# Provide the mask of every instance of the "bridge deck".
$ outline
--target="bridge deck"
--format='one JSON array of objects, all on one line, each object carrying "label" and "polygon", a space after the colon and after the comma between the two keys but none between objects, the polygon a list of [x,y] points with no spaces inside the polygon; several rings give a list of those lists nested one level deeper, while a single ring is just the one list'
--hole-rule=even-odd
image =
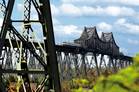
[{"label": "bridge deck", "polygon": [[[131,56],[119,55],[113,55],[109,53],[100,51],[98,49],[98,51],[91,49],[87,49],[86,47],[86,49],[82,47],[78,46],[64,45],[56,45],[55,48],[56,46],[56,51],[61,52],[73,53],[80,54],[85,54],[90,52],[93,53],[99,54],[108,55],[116,59],[128,60],[132,61],[132,57]],[[20,44],[20,40],[11,40],[13,48],[17,48],[17,43]],[[9,47],[11,47],[8,39],[6,39],[5,42],[4,46]],[[33,43],[35,46],[35,47],[39,47],[39,44],[37,42],[33,42]],[[23,42],[23,47],[25,47],[25,45]],[[43,46],[43,43],[40,44]],[[30,41],[29,43],[31,43]],[[38,49],[40,48],[36,48]]]}]

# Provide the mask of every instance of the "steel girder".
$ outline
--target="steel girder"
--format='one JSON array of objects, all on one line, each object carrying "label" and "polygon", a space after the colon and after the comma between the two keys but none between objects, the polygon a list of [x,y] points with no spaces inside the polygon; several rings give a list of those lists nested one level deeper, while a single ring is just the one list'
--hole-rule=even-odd
[{"label": "steel girder", "polygon": [[73,78],[81,76],[85,77],[89,75],[89,73],[94,73],[95,76],[100,76],[98,75],[103,74],[107,72],[107,73],[109,72],[114,73],[118,71],[118,70],[128,66],[131,65],[130,60],[129,61],[125,60],[112,58],[111,56],[100,54],[92,53],[88,52],[90,53],[77,53],[71,52],[57,51],[57,57],[59,65],[60,77],[61,81],[64,80],[69,80]]},{"label": "steel girder", "polygon": [[[28,57],[27,54],[29,51],[32,55],[33,53],[34,58],[36,58],[43,67],[44,69],[44,71],[32,71],[28,70],[27,63],[25,64],[27,65],[22,66],[23,63],[21,63],[21,66],[23,70],[6,70],[2,68],[2,64],[0,68],[1,70],[0,75],[0,81],[1,89],[0,87],[1,92],[5,92],[5,90],[6,90],[4,86],[2,86],[2,74],[7,73],[23,73],[21,74],[23,78],[27,78],[24,81],[28,80],[26,81],[27,85],[30,85],[28,77],[28,74],[33,73],[42,73],[46,75],[46,76],[49,75],[49,79],[48,77],[49,82],[48,86],[49,90],[53,89],[56,92],[61,92],[61,90],[59,78],[58,67],[56,58],[55,45],[53,30],[52,19],[51,15],[50,4],[49,0],[39,0],[39,2],[38,2],[35,0],[24,0],[24,9],[25,7],[24,14],[24,20],[19,20],[15,21],[11,19],[11,15],[13,11],[13,7],[15,3],[15,0],[10,0],[7,2],[7,6],[4,6],[5,11],[3,11],[4,18],[3,23],[1,30],[0,37],[0,56],[2,56],[2,53],[4,46],[7,33],[8,32],[12,32],[12,34],[16,37],[11,37],[15,39],[11,39],[13,40],[16,40],[16,44],[18,44],[18,42],[16,39],[18,38],[20,42],[21,42],[24,44],[22,50],[24,52],[22,57],[25,57],[25,63],[26,61]],[[30,18],[31,2],[32,2],[38,14],[39,20],[34,20],[35,21],[33,22],[38,22],[42,25],[42,29],[43,35],[46,39],[44,40],[45,48],[46,48],[45,53],[49,54],[46,56],[47,60],[47,62],[37,53],[35,48],[33,48],[34,44],[33,46],[29,41],[29,37],[24,35],[23,35],[17,31],[16,26],[13,25],[13,22],[23,22],[24,24],[25,31],[28,35],[30,30],[33,31],[33,30],[30,24],[29,23],[33,21],[33,20],[30,20]],[[4,1],[2,5],[6,5]],[[28,90],[28,92],[32,91],[30,90]],[[18,45],[17,48],[19,47]],[[29,88],[31,89],[30,86]]]}]

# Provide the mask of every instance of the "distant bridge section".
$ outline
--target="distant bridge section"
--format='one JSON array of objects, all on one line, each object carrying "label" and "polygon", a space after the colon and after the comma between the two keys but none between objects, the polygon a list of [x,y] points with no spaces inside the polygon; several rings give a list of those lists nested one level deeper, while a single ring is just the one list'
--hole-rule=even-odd
[{"label": "distant bridge section", "polygon": [[[64,44],[59,45],[55,45],[56,52],[57,56],[58,65],[59,65],[60,76],[61,80],[67,79],[71,79],[74,77],[81,75],[89,75],[92,71],[96,71],[93,73],[97,76],[105,72],[106,71],[117,72],[118,70],[128,66],[132,64],[132,57],[123,55],[119,50],[119,46],[116,43],[113,36],[112,32],[108,33],[106,33],[102,32],[102,34],[100,38],[97,33],[96,27],[85,27],[83,32],[79,38],[75,40],[74,41],[73,43],[67,42],[62,43]],[[18,48],[18,45],[22,42],[19,40],[11,39],[9,42],[9,39],[5,39],[5,45],[4,45],[8,50],[8,47],[13,47],[14,49]],[[35,62],[37,62],[36,58],[33,58],[32,60],[32,54],[28,55],[30,56],[28,63],[30,68],[35,69],[42,69],[42,66],[37,63]],[[40,44],[43,48],[44,47],[44,43],[42,42],[34,42],[29,41],[28,44],[32,44],[36,49],[40,56],[44,57],[45,56],[41,54],[44,53],[41,51]],[[6,60],[7,63],[5,63],[6,67],[9,67],[10,69],[11,64],[7,62],[10,60]],[[26,44],[23,43],[23,47],[26,47]],[[11,59],[10,55],[8,59]]]},{"label": "distant bridge section", "polygon": [[97,53],[103,53],[115,56],[118,56],[120,54],[119,49],[119,47],[116,43],[113,36],[112,32],[108,33],[104,33],[103,31],[100,39],[97,33],[96,27],[88,27],[90,28],[85,27],[83,32],[80,37],[81,38],[79,38],[75,40],[74,41],[75,44],[78,44],[82,47],[86,49],[90,49]]},{"label": "distant bridge section", "polygon": [[[107,71],[116,72],[120,69],[128,66],[132,64],[133,62],[132,57],[128,56],[126,56],[119,51],[119,47],[116,43],[113,36],[112,32],[106,33],[102,32],[102,34],[100,38],[97,33],[96,27],[85,27],[81,35],[78,39],[75,39],[73,43],[69,42],[65,42],[61,45],[56,45],[57,57],[59,64],[61,72],[60,72],[62,80],[63,79],[68,78],[80,75],[80,74],[89,75],[92,71],[96,71],[94,72],[93,72],[96,76]],[[72,70],[76,69],[75,70],[75,71]]]}]

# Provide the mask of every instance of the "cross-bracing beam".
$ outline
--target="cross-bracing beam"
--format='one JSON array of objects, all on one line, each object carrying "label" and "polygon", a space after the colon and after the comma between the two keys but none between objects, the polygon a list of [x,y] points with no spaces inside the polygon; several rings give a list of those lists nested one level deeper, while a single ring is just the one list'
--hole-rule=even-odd
[{"label": "cross-bracing beam", "polygon": [[[24,61],[27,62],[28,55],[27,55],[28,53],[32,53],[35,59],[36,58],[43,67],[45,72],[44,74],[47,76],[47,75],[49,75],[48,81],[48,90],[55,90],[55,92],[60,92],[61,91],[61,88],[60,88],[60,81],[59,81],[58,66],[57,66],[55,47],[54,35],[53,36],[52,17],[51,17],[50,3],[49,0],[39,0],[39,2],[37,2],[36,0],[23,0],[24,1],[24,20],[21,20],[20,22],[23,22],[24,25],[25,25],[24,28],[27,29],[23,32],[28,33],[26,35],[23,35],[18,31],[18,29],[16,29],[16,26],[13,25],[14,20],[11,19],[11,15],[13,11],[13,8],[15,0],[9,0],[7,6],[4,6],[6,9],[5,9],[7,11],[1,12],[4,13],[4,21],[3,21],[3,25],[1,29],[0,40],[1,45],[0,45],[0,55],[1,55],[3,49],[4,44],[6,43],[4,42],[6,38],[7,31],[9,31],[9,34],[11,31],[12,33],[15,37],[11,37],[14,38],[16,40],[16,44],[20,45],[18,44],[17,38],[20,40],[20,43],[23,43],[22,53],[21,52],[22,56],[21,56]],[[33,31],[33,30],[30,24],[30,15],[31,12],[30,11],[31,10],[31,2],[32,2],[38,14],[38,17],[39,17],[38,23],[39,22],[42,25],[42,32],[45,39],[44,40],[45,47],[46,49],[43,49],[44,51],[42,52],[47,53],[47,56],[46,55],[44,55],[47,58],[47,62],[46,59],[45,60],[37,53],[35,48],[38,48],[36,47],[34,48],[35,45],[32,44],[29,42],[29,37],[30,31]],[[24,81],[26,81],[27,85],[30,85],[30,83],[29,83],[28,74],[31,73],[30,70],[28,70],[27,63],[26,63],[26,65],[22,66],[23,63],[21,63],[21,69],[23,69],[22,71],[5,70],[1,68],[1,75],[6,72],[12,72],[12,73],[24,72],[21,74],[22,75],[22,78],[27,78]],[[4,91],[6,89],[3,86],[1,86],[1,92],[6,92]],[[2,76],[1,76],[1,81],[2,81]],[[20,47],[18,46],[17,50]],[[1,85],[2,85],[2,82],[1,82]],[[43,88],[40,88],[39,90]],[[30,92],[31,90],[28,91]],[[3,6],[4,4],[2,4]],[[15,22],[17,22],[16,20]],[[36,20],[33,20],[36,21]],[[34,73],[35,73],[35,70]],[[29,88],[32,89],[29,87]]]}]

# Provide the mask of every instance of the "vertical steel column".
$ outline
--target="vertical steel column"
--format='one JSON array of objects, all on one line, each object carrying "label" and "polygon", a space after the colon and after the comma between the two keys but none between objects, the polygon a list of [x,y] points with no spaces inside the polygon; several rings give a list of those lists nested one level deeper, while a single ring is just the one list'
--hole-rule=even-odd
[{"label": "vertical steel column", "polygon": [[122,68],[121,59],[119,59],[119,64],[118,65],[120,70]]},{"label": "vertical steel column", "polygon": [[[9,0],[8,3],[5,14],[4,18],[3,23],[0,34],[0,58],[2,54],[2,51],[5,40],[8,29],[11,23],[10,19],[11,21],[11,18],[12,12],[15,0]],[[2,92],[6,92],[6,90],[3,84],[2,75],[2,65],[0,65],[0,72],[1,70],[0,75],[0,91]]]},{"label": "vertical steel column", "polygon": [[12,60],[12,52],[10,48],[5,48],[7,49],[6,53],[7,57],[5,63],[5,69],[13,69]]},{"label": "vertical steel column", "polygon": [[68,66],[67,64],[68,68],[68,75],[70,81],[73,77],[73,75],[72,70],[73,72],[72,67],[72,57],[71,53],[69,53],[68,58],[68,63],[67,61]]},{"label": "vertical steel column", "polygon": [[77,78],[79,76],[79,72],[78,61],[78,55],[77,54],[73,54],[74,58],[74,63],[76,76]]},{"label": "vertical steel column", "polygon": [[100,71],[105,69],[102,69],[102,63],[103,65],[107,71],[107,67],[105,59],[103,54],[101,54],[100,62],[99,67]]},{"label": "vertical steel column", "polygon": [[[89,66],[91,70],[93,68],[94,56],[92,54],[91,60]],[[93,53],[92,53],[93,54]]]},{"label": "vertical steel column", "polygon": [[113,67],[115,73],[117,71],[116,67],[114,63],[113,57],[110,56],[110,60]]},{"label": "vertical steel column", "polygon": [[64,52],[63,64],[61,65],[65,68],[61,69],[63,70],[63,76],[62,74],[63,78],[63,79],[67,79],[67,75],[68,67],[67,69],[68,64],[67,63],[67,59],[68,53],[66,52]]},{"label": "vertical steel column", "polygon": [[30,19],[30,15],[31,11],[30,13],[31,5],[31,0],[24,0],[24,21],[28,23]]},{"label": "vertical steel column", "polygon": [[[88,61],[88,57],[87,57],[85,58],[86,62],[86,71],[88,72],[90,69],[90,61]],[[88,56],[88,54],[86,55]]]},{"label": "vertical steel column", "polygon": [[53,29],[52,18],[51,13],[50,4],[49,0],[39,0],[41,6],[40,7],[41,11],[44,21],[43,28],[44,26],[43,30],[44,36],[47,37],[47,41],[45,41],[45,47],[47,44],[47,51],[46,51],[48,54],[47,58],[49,67],[49,72],[48,72],[50,76],[50,82],[52,82],[52,84],[50,86],[52,90],[54,86],[54,88],[55,92],[61,92],[60,81],[58,68],[58,64],[56,55],[55,44]]},{"label": "vertical steel column", "polygon": [[66,52],[65,52],[63,66],[65,67],[64,70],[65,70],[63,74],[63,78],[65,78],[67,80],[71,79],[70,78],[70,53]]},{"label": "vertical steel column", "polygon": [[[25,33],[25,36],[27,40],[28,43],[29,40],[29,35],[28,37],[30,27],[31,27],[29,23],[30,19],[30,14],[31,4],[31,0],[24,0],[24,31],[23,29],[24,32],[22,33]],[[21,69],[26,70],[28,70],[27,61],[28,50],[25,48],[23,49],[21,50],[23,50],[22,53],[22,54]],[[29,77],[27,73],[23,73],[25,74],[22,74],[23,81],[27,92],[30,92],[31,90],[30,82]],[[25,53],[25,56],[22,55]]]},{"label": "vertical steel column", "polygon": [[104,55],[102,53],[101,56],[100,61],[99,68],[101,71],[101,66],[103,62],[102,60],[103,60]]},{"label": "vertical steel column", "polygon": [[118,63],[117,59],[114,59],[114,65],[117,72],[118,67],[117,64]]},{"label": "vertical steel column", "polygon": [[64,80],[63,79],[63,71],[64,73],[63,64],[62,53],[63,52],[57,51],[57,58],[59,71],[60,81]]},{"label": "vertical steel column", "polygon": [[97,71],[97,74],[99,77],[100,73],[97,60],[96,53],[94,53],[95,63]]},{"label": "vertical steel column", "polygon": [[116,62],[116,65],[118,71],[120,68],[120,60],[118,59],[116,59],[117,64]]},{"label": "vertical steel column", "polygon": [[0,55],[1,57],[3,47],[5,40],[8,29],[11,23],[11,16],[14,4],[15,0],[9,0],[6,10],[4,18],[2,28],[1,26],[0,39]]},{"label": "vertical steel column", "polygon": [[85,53],[82,53],[82,65],[81,65],[83,76],[87,76],[86,66],[85,59]]}]

